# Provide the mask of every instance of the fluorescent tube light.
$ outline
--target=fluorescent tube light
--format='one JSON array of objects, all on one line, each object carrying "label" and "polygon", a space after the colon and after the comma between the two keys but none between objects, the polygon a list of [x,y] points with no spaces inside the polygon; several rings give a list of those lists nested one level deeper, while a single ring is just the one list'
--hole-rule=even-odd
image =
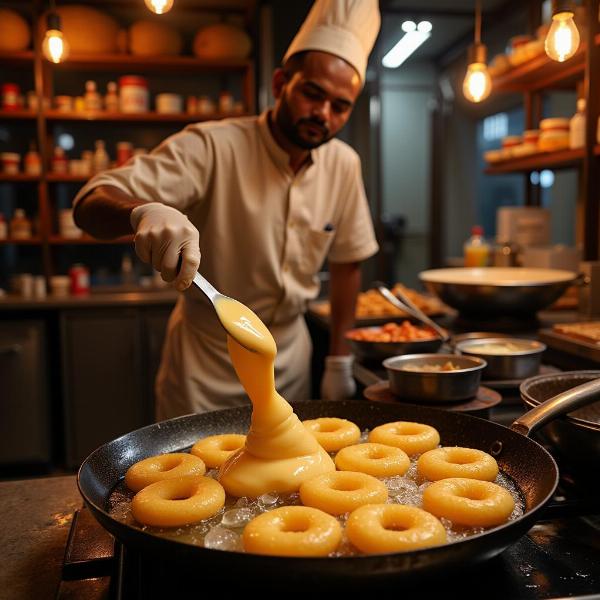
[{"label": "fluorescent tube light", "polygon": [[422,21],[417,25],[412,21],[406,21],[402,24],[402,28],[405,34],[383,58],[382,61],[383,66],[389,68],[397,68],[419,47],[431,36],[432,24],[427,21]]}]

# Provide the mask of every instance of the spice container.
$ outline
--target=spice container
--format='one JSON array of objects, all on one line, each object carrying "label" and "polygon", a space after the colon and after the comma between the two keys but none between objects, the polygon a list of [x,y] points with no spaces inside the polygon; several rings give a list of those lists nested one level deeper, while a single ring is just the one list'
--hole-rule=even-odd
[{"label": "spice container", "polygon": [[131,142],[125,141],[119,141],[116,146],[117,150],[117,156],[116,163],[118,167],[126,163],[133,155],[133,146]]},{"label": "spice container", "polygon": [[55,296],[64,297],[69,295],[71,285],[71,281],[69,276],[60,275],[58,276],[52,276],[50,279],[50,286],[52,295]]},{"label": "spice container", "polygon": [[97,90],[96,82],[91,80],[87,80],[85,86],[85,90],[86,90],[84,95],[85,109],[89,111],[99,111],[102,107],[102,103],[100,95]]},{"label": "spice container", "polygon": [[582,148],[585,144],[586,102],[585,98],[579,98],[577,101],[577,111],[570,120],[569,139],[569,146],[571,149]]},{"label": "spice container", "polygon": [[18,110],[20,107],[20,102],[19,98],[20,92],[20,88],[17,84],[13,83],[4,83],[1,88],[2,92],[2,110]]},{"label": "spice container", "polygon": [[58,146],[54,148],[54,153],[52,159],[52,169],[51,169],[53,173],[66,174],[68,171],[68,161],[63,148]]},{"label": "spice container", "polygon": [[18,153],[10,152],[4,152],[0,154],[0,158],[2,163],[2,169],[3,173],[10,174],[18,174],[19,172],[20,155]]},{"label": "spice container", "polygon": [[31,111],[35,112],[38,110],[39,104],[37,95],[34,90],[27,91],[26,100],[27,108]]},{"label": "spice container", "polygon": [[189,114],[195,114],[197,111],[198,102],[195,96],[188,96],[186,100],[186,112]]},{"label": "spice container", "polygon": [[471,236],[465,243],[463,248],[464,254],[464,267],[483,267],[488,265],[490,254],[490,247],[483,235],[483,228],[478,225],[472,227]]},{"label": "spice container", "polygon": [[207,115],[211,114],[215,112],[215,106],[213,101],[209,97],[205,96],[200,96],[198,99],[197,110],[198,114]]},{"label": "spice container", "polygon": [[30,239],[32,236],[32,228],[31,221],[27,218],[23,209],[21,208],[16,208],[10,223],[10,234],[13,239]]},{"label": "spice container", "polygon": [[103,171],[109,168],[110,164],[110,159],[108,154],[105,148],[105,144],[103,140],[95,140],[95,149],[93,157],[93,171],[96,173]]},{"label": "spice container", "polygon": [[165,93],[161,93],[156,96],[156,112],[160,114],[172,114],[181,113],[183,109],[183,101],[181,96],[177,94]]},{"label": "spice container", "polygon": [[82,264],[78,263],[73,265],[69,270],[70,288],[71,295],[83,295],[89,293],[90,289],[90,285],[89,270]]},{"label": "spice container", "polygon": [[31,143],[29,151],[25,154],[24,161],[24,170],[26,174],[33,175],[41,175],[41,157],[37,151],[34,143]]},{"label": "spice container", "polygon": [[145,78],[133,75],[129,75],[119,78],[120,98],[120,110],[125,113],[143,113],[149,111],[149,99],[148,84]]},{"label": "spice container", "polygon": [[107,112],[119,112],[119,99],[117,90],[117,86],[116,82],[109,82],[107,85],[107,93],[104,99],[104,107]]},{"label": "spice container", "polygon": [[219,98],[218,107],[220,112],[224,113],[228,113],[233,111],[234,102],[233,97],[229,92],[223,91],[219,94]]},{"label": "spice container", "polygon": [[72,112],[74,108],[74,100],[72,96],[64,95],[60,95],[55,97],[55,106],[58,111],[64,113]]}]

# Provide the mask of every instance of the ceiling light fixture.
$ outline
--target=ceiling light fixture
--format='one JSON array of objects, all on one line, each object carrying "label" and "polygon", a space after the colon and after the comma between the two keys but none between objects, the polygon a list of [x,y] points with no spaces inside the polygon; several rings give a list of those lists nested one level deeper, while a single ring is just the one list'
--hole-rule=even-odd
[{"label": "ceiling light fixture", "polygon": [[405,21],[402,25],[402,30],[405,32],[403,36],[383,58],[382,61],[383,66],[389,68],[397,68],[419,47],[431,36],[432,24],[428,21],[422,21],[417,24],[412,21]]},{"label": "ceiling light fixture", "polygon": [[486,62],[487,58],[487,49],[485,45],[481,43],[481,4],[480,0],[476,0],[475,23],[475,35],[474,44],[469,48],[468,59],[469,64],[465,78],[463,82],[463,93],[466,99],[472,102],[477,103],[487,98],[490,94],[492,85],[491,78],[488,71]]},{"label": "ceiling light fixture", "polygon": [[61,26],[60,17],[56,11],[54,0],[51,0],[50,6],[50,10],[47,15],[47,28],[44,39],[42,43],[42,52],[45,58],[51,62],[55,63],[59,63],[65,60],[69,53],[69,45],[61,30]]},{"label": "ceiling light fixture", "polygon": [[163,14],[167,12],[172,8],[174,0],[144,0],[147,7],[151,11],[157,14]]},{"label": "ceiling light fixture", "polygon": [[573,19],[574,15],[572,3],[567,1],[553,0],[552,21],[550,28],[545,39],[545,50],[547,55],[552,59],[559,62],[563,62],[573,56],[576,52],[580,43],[580,35]]}]

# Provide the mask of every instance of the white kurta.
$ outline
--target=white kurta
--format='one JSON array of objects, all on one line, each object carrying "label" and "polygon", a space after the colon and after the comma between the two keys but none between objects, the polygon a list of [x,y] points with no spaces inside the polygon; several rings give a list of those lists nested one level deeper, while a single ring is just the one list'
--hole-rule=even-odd
[{"label": "white kurta", "polygon": [[[200,232],[201,272],[219,291],[251,307],[271,330],[277,344],[276,387],[289,402],[309,398],[311,340],[303,319],[307,301],[318,296],[319,286],[317,274],[325,259],[340,263],[360,261],[372,256],[378,248],[365,195],[358,155],[345,143],[334,139],[311,152],[311,160],[295,175],[289,166],[289,156],[276,144],[269,129],[267,112],[259,116],[195,124],[163,141],[152,153],[136,157],[125,166],[99,174],[83,187],[74,202],[99,185],[114,185],[137,199],[162,202],[183,211]],[[192,287],[181,295],[171,316],[156,387],[158,419],[246,404],[248,399],[234,371],[226,349],[226,336],[205,296]]]}]

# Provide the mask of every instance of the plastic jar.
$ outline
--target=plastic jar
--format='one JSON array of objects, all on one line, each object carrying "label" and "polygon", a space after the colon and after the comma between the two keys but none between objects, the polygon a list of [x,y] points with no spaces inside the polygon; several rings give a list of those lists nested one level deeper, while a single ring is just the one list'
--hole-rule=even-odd
[{"label": "plastic jar", "polygon": [[2,92],[2,106],[3,110],[15,110],[19,109],[20,105],[19,98],[20,92],[20,88],[17,84],[13,83],[4,83],[1,88]]},{"label": "plastic jar", "polygon": [[183,100],[181,95],[169,93],[162,93],[157,95],[155,100],[156,106],[156,112],[160,114],[168,114],[181,113],[183,110]]},{"label": "plastic jar", "polygon": [[10,174],[19,174],[20,155],[18,153],[10,152],[4,152],[0,154],[0,159],[2,163],[2,169],[3,173]]},{"label": "plastic jar", "polygon": [[128,113],[143,113],[149,111],[149,99],[148,84],[146,79],[139,76],[131,75],[120,77],[119,82],[120,95],[119,98],[120,108],[121,112]]},{"label": "plastic jar", "polygon": [[50,277],[50,284],[51,292],[53,296],[57,296],[64,297],[69,295],[71,283],[70,276],[58,275]]}]

